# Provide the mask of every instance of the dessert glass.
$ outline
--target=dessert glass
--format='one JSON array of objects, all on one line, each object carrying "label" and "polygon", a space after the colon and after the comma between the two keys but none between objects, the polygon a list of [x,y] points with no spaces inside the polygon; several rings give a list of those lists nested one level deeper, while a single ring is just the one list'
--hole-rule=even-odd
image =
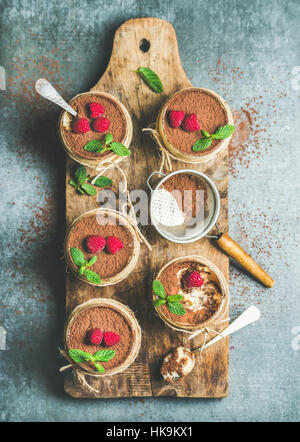
[{"label": "dessert glass", "polygon": [[[202,152],[196,153],[191,151],[191,153],[183,152],[178,149],[171,143],[166,134],[166,123],[168,120],[167,114],[169,110],[170,102],[176,100],[179,95],[194,91],[198,91],[207,94],[215,99],[223,110],[225,115],[225,124],[232,125],[234,124],[232,113],[228,105],[222,97],[216,93],[208,89],[191,87],[180,90],[171,95],[161,108],[156,121],[156,132],[159,136],[163,145],[168,151],[172,158],[189,163],[198,163],[210,160],[214,158],[222,152],[229,144],[230,137],[219,141],[217,145],[213,148],[205,150]],[[173,109],[176,110],[183,110],[181,109]],[[207,129],[203,127],[202,129]]]},{"label": "dessert glass", "polygon": [[[179,322],[177,322],[166,316],[160,307],[154,307],[160,318],[170,327],[179,331],[190,333],[205,327],[208,327],[212,329],[220,322],[224,320],[228,306],[229,300],[229,292],[227,283],[221,271],[208,259],[202,256],[194,255],[190,256],[184,257],[174,259],[163,266],[157,274],[155,279],[160,280],[160,277],[165,270],[172,264],[188,261],[196,262],[204,265],[214,272],[218,280],[221,291],[221,301],[215,312],[205,321],[194,324],[190,324]],[[152,296],[153,296],[153,301],[158,298],[153,291]]]},{"label": "dessert glass", "polygon": [[[66,235],[64,245],[64,253],[67,265],[74,275],[80,280],[93,286],[102,287],[117,284],[128,276],[132,271],[134,269],[139,257],[140,249],[140,243],[134,228],[125,216],[119,212],[109,209],[100,208],[98,209],[94,209],[84,213],[76,219],[73,222],[69,228]],[[78,267],[76,267],[71,258],[70,253],[69,240],[74,229],[78,224],[86,218],[93,216],[100,217],[98,219],[111,217],[113,221],[125,227],[131,236],[133,244],[133,250],[128,262],[120,271],[120,272],[112,276],[103,279],[100,274],[103,283],[98,284],[88,281],[85,277],[78,274]],[[94,270],[92,266],[90,270]],[[124,243],[124,248],[127,246]]]},{"label": "dessert glass", "polygon": [[[94,158],[87,158],[74,150],[66,138],[65,133],[67,131],[71,131],[71,125],[74,118],[69,112],[63,111],[60,116],[59,121],[59,133],[62,144],[66,152],[73,160],[89,167],[95,168],[110,161],[118,163],[127,157],[121,157],[111,152],[103,154],[98,154],[98,156]],[[132,139],[133,127],[131,118],[129,113],[123,104],[113,96],[104,92],[85,92],[75,96],[69,103],[71,107],[75,100],[81,97],[85,98],[90,96],[92,102],[93,96],[97,96],[101,100],[102,96],[106,100],[108,100],[113,103],[120,112],[125,121],[125,134],[122,140],[116,140],[129,148]],[[100,134],[95,132],[94,138],[99,139]],[[109,130],[105,132],[109,132]]]},{"label": "dessert glass", "polygon": [[141,329],[137,320],[133,312],[125,305],[115,300],[102,298],[95,299],[92,299],[76,307],[71,313],[65,325],[64,332],[64,348],[67,355],[70,348],[69,344],[71,328],[74,321],[79,315],[88,309],[99,307],[103,307],[110,308],[117,311],[124,319],[128,324],[131,330],[132,336],[132,344],[127,356],[119,365],[110,369],[105,369],[105,372],[102,374],[98,372],[92,367],[87,364],[78,364],[73,361],[71,362],[86,374],[98,377],[109,376],[119,373],[128,368],[135,360],[139,352],[141,344]]}]

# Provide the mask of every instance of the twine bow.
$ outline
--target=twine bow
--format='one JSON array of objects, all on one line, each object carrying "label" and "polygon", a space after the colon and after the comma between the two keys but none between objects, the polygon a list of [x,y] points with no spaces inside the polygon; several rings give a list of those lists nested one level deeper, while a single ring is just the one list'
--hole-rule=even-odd
[{"label": "twine bow", "polygon": [[[69,364],[62,367],[59,370],[60,373],[71,368],[74,376],[76,377],[81,386],[88,388],[91,391],[95,393],[99,393],[99,390],[98,390],[94,388],[87,382],[86,378],[87,374],[82,370],[73,362],[65,351],[59,348],[59,351],[62,356],[69,362]],[[99,377],[99,375],[90,373],[89,372],[88,376],[93,377]]]},{"label": "twine bow", "polygon": [[172,171],[172,167],[171,158],[176,159],[172,154],[170,154],[164,145],[162,140],[158,132],[154,127],[156,123],[153,123],[147,128],[142,129],[142,132],[150,135],[155,142],[157,147],[160,151],[162,159],[161,160],[160,169],[159,167],[159,172],[162,172],[166,167],[166,170],[170,172]]},{"label": "twine bow", "polygon": [[214,324],[214,328],[213,328],[206,326],[201,326],[198,330],[194,331],[183,330],[168,323],[162,318],[167,326],[168,326],[174,330],[182,332],[189,334],[189,335],[186,340],[186,341],[190,340],[204,332],[205,332],[204,338],[203,342],[200,347],[193,351],[192,352],[200,351],[199,352],[201,357],[203,351],[206,344],[209,333],[214,333],[223,337],[222,331],[220,332],[215,329],[215,327],[221,324],[230,320],[230,318],[225,318],[225,315],[227,311],[227,308],[224,308],[224,311],[223,311],[221,316],[218,321]]}]

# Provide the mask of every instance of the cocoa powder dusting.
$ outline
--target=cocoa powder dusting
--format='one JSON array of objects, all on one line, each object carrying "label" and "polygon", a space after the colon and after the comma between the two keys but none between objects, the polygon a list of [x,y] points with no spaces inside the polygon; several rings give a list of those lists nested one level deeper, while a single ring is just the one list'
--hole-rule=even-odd
[{"label": "cocoa powder dusting", "polygon": [[[264,158],[272,149],[272,145],[278,142],[274,137],[273,128],[277,126],[278,116],[278,101],[286,96],[286,91],[277,91],[276,96],[272,99],[269,98],[270,89],[264,89],[263,94],[255,96],[247,96],[241,97],[241,104],[237,110],[233,112],[234,116],[234,120],[235,130],[229,144],[229,173],[233,178],[237,178],[249,168],[251,164],[259,165]],[[208,74],[213,81],[218,84],[218,89],[221,95],[226,98],[230,90],[228,86],[228,80],[238,89],[241,83],[245,86],[252,90],[252,82],[245,82],[245,72],[238,66],[233,66],[231,61],[227,60],[226,64],[222,59],[218,59],[214,67],[209,68]]]},{"label": "cocoa powder dusting", "polygon": [[[87,334],[89,330],[96,328],[100,328],[103,332],[108,331],[117,333],[121,338],[119,343],[112,347],[116,352],[115,356],[109,361],[100,363],[106,369],[111,369],[117,367],[125,361],[131,352],[134,338],[134,332],[124,315],[116,309],[112,307],[93,307],[84,311],[75,317],[71,325],[67,339],[67,343],[68,349],[78,349],[92,354],[99,350],[107,349],[108,347],[101,345],[96,345],[90,344],[87,340]],[[81,365],[84,367],[93,367],[93,365],[89,363]]]},{"label": "cocoa powder dusting", "polygon": [[[127,227],[116,223],[116,219],[113,217],[109,217],[105,218],[106,223],[103,226],[104,218],[94,215],[83,218],[74,226],[69,236],[68,251],[71,262],[73,262],[72,258],[70,254],[70,249],[73,247],[80,249],[84,254],[87,261],[96,255],[89,253],[86,247],[86,238],[90,235],[98,235],[106,238],[109,236],[115,236],[123,242],[124,247],[114,255],[107,253],[105,249],[96,254],[97,258],[96,263],[91,266],[91,269],[99,274],[102,280],[107,279],[120,273],[128,264],[133,254],[134,245],[131,233]],[[76,272],[77,268],[74,263],[74,269]]]},{"label": "cocoa powder dusting", "polygon": [[[91,131],[81,134],[74,133],[71,128],[67,129],[64,125],[62,130],[64,138],[68,147],[78,154],[83,158],[91,159],[92,158],[98,158],[106,156],[110,153],[109,151],[102,154],[84,151],[84,146],[90,141],[95,139],[99,140],[103,140],[107,132],[108,133],[112,133],[114,141],[122,143],[125,139],[127,126],[124,114],[121,108],[114,102],[107,97],[96,94],[91,94],[80,96],[70,102],[71,107],[78,113],[78,118],[85,118],[90,122]],[[104,133],[100,133],[93,130],[92,125],[93,120],[90,117],[88,104],[92,102],[96,102],[102,104],[104,107],[104,113],[102,116],[106,118],[110,121],[110,128]]]},{"label": "cocoa powder dusting", "polygon": [[[206,308],[196,311],[194,311],[184,306],[186,313],[183,315],[176,315],[170,312],[165,304],[160,307],[161,310],[165,316],[175,322],[185,324],[196,324],[201,323],[209,319],[216,311],[219,306],[219,302],[214,298],[216,293],[221,293],[217,276],[210,270],[205,266],[195,261],[186,261],[182,262],[175,262],[169,265],[162,273],[159,278],[165,289],[166,295],[169,296],[178,294],[179,290],[182,289],[187,293],[189,292],[185,285],[186,279],[191,272],[195,271],[199,272],[204,281],[204,283],[207,287],[208,300],[203,304]],[[183,274],[178,279],[178,273],[182,270],[184,270]],[[205,272],[209,270],[209,274]]]},{"label": "cocoa powder dusting", "polygon": [[[202,208],[203,197],[205,202],[207,198],[207,193],[206,186],[203,180],[196,176],[185,173],[180,173],[172,176],[163,183],[162,187],[168,191],[172,193],[179,207],[185,214],[188,219],[197,215]],[[198,191],[203,191],[204,193],[196,192]],[[186,193],[185,191],[191,191]]]},{"label": "cocoa powder dusting", "polygon": [[[165,134],[170,143],[178,150],[187,154],[199,156],[204,155],[212,151],[217,147],[221,140],[213,140],[211,146],[201,152],[193,152],[192,147],[199,138],[203,138],[201,130],[205,130],[211,134],[215,132],[218,127],[228,124],[225,112],[219,102],[212,96],[204,92],[197,90],[190,90],[188,91],[183,91],[170,100],[166,112],[166,117],[164,123]],[[196,132],[187,132],[180,128],[172,128],[169,123],[168,114],[172,110],[178,110],[183,111],[187,114],[195,113],[200,124],[200,130]]]}]

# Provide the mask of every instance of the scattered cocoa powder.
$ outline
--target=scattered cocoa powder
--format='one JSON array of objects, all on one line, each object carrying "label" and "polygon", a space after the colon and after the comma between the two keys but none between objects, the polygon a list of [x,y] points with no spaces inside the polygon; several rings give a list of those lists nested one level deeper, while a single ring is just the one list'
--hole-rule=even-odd
[{"label": "scattered cocoa powder", "polygon": [[[95,139],[100,140],[104,139],[107,132],[112,133],[114,141],[122,143],[125,139],[127,126],[125,116],[122,110],[118,104],[105,96],[102,96],[98,94],[90,94],[86,95],[83,95],[70,101],[70,105],[78,114],[78,118],[86,118],[89,122],[91,127],[91,131],[81,134],[77,134],[72,131],[71,128],[67,128],[63,126],[62,132],[67,145],[71,149],[83,158],[91,159],[92,158],[99,158],[108,155],[110,151],[101,154],[84,150],[84,146],[90,141]],[[88,104],[92,102],[97,102],[102,104],[105,110],[103,116],[110,121],[110,126],[106,133],[100,133],[93,130],[92,125],[93,120],[90,117]]]},{"label": "scattered cocoa powder", "polygon": [[[198,213],[202,210],[203,205],[202,204],[203,200],[201,199],[204,197],[204,204],[207,199],[207,192],[205,183],[197,176],[185,173],[180,173],[172,176],[163,183],[162,187],[168,191],[172,193],[179,207],[185,214],[187,219],[192,217],[196,217]],[[205,195],[201,192],[201,193],[196,191],[203,191]],[[186,191],[191,191],[185,193]]]},{"label": "scattered cocoa powder", "polygon": [[[186,279],[191,272],[195,271],[199,272],[208,288],[207,290],[208,300],[203,304],[205,308],[195,312],[185,307],[186,313],[183,315],[176,315],[170,312],[165,304],[160,307],[161,310],[166,317],[177,323],[190,324],[197,324],[208,320],[216,311],[220,303],[214,299],[214,295],[218,292],[221,293],[221,288],[220,290],[218,279],[214,272],[206,273],[208,269],[206,266],[202,265],[198,262],[190,260],[187,261],[175,262],[169,265],[162,273],[159,278],[160,282],[163,284],[167,296],[178,294],[179,290],[183,289],[186,294],[191,290],[186,288],[185,283]],[[177,273],[183,269],[185,270],[179,279]],[[211,291],[211,283],[215,289]]]},{"label": "scattered cocoa powder", "polygon": [[[75,317],[71,325],[67,339],[67,345],[69,349],[79,349],[92,354],[99,350],[109,348],[102,345],[94,345],[89,343],[87,339],[87,332],[94,328],[100,328],[103,332],[110,331],[118,334],[121,338],[119,343],[112,347],[109,347],[116,351],[116,355],[109,361],[105,362],[101,362],[105,369],[111,369],[117,367],[125,361],[129,355],[133,346],[134,334],[130,324],[123,314],[114,307],[110,306],[108,307],[93,307],[85,310]],[[93,365],[89,363],[81,365],[93,367]]]},{"label": "scattered cocoa powder", "polygon": [[[86,259],[88,260],[95,255],[88,252],[85,242],[88,235],[99,235],[105,238],[109,236],[117,236],[123,243],[125,246],[114,255],[108,253],[104,250],[96,254],[97,260],[90,269],[99,274],[102,280],[107,279],[120,273],[128,264],[133,254],[134,245],[131,233],[127,227],[116,223],[116,218],[110,216],[105,219],[106,224],[104,224],[104,217],[100,217],[95,215],[91,215],[83,218],[77,222],[70,233],[68,245],[68,252],[72,263],[73,261],[70,254],[70,250],[73,246],[79,249],[84,253]],[[76,271],[77,268],[74,263],[74,268]]]},{"label": "scattered cocoa powder", "polygon": [[[217,147],[221,140],[213,140],[211,146],[204,151],[200,152],[193,152],[192,147],[199,138],[203,138],[201,131],[205,130],[210,133],[214,133],[217,128],[228,123],[225,112],[219,102],[212,96],[204,92],[195,89],[195,90],[182,91],[182,92],[175,95],[170,101],[167,108],[164,124],[165,135],[170,143],[178,150],[185,153],[200,156],[212,151]],[[172,110],[179,110],[183,111],[187,114],[195,113],[200,124],[200,130],[196,132],[187,132],[180,128],[173,129],[170,125],[168,119],[168,113]]]}]

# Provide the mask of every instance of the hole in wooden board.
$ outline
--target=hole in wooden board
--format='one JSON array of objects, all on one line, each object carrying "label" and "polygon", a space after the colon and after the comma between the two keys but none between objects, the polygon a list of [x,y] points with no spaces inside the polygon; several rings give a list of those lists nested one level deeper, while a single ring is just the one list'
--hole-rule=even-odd
[{"label": "hole in wooden board", "polygon": [[140,41],[140,45],[139,47],[141,51],[145,53],[149,51],[150,47],[150,42],[146,39],[145,38]]}]

